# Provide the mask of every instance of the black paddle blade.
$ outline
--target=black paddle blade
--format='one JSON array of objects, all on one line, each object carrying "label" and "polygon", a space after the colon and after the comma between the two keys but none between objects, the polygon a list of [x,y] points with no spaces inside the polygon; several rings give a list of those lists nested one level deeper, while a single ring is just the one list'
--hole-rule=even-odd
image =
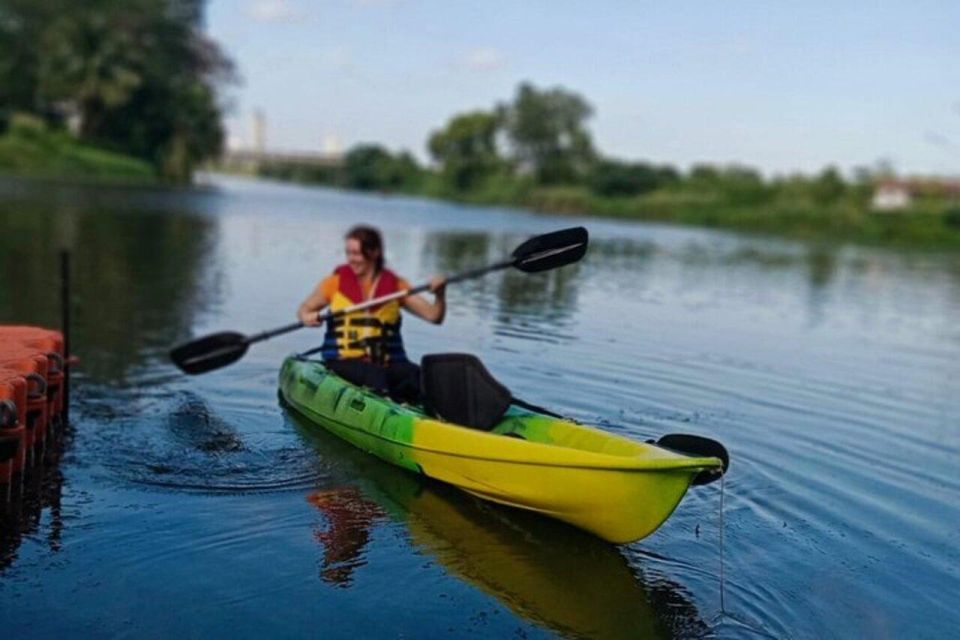
[{"label": "black paddle blade", "polygon": [[729,455],[725,447],[717,441],[704,437],[686,434],[668,434],[660,438],[656,443],[657,445],[670,450],[696,457],[713,457],[721,459],[722,465],[721,470],[711,469],[701,471],[694,479],[691,484],[694,486],[708,484],[725,474],[729,467]]},{"label": "black paddle blade", "polygon": [[234,332],[221,332],[204,337],[179,346],[171,350],[170,356],[175,365],[184,372],[190,374],[199,374],[226,366],[240,359],[246,353],[248,346],[247,338],[242,334]]},{"label": "black paddle blade", "polygon": [[583,227],[574,227],[538,236],[531,238],[516,248],[512,255],[514,259],[513,266],[525,272],[532,273],[544,271],[564,266],[579,261],[586,252],[588,244],[588,231]]}]

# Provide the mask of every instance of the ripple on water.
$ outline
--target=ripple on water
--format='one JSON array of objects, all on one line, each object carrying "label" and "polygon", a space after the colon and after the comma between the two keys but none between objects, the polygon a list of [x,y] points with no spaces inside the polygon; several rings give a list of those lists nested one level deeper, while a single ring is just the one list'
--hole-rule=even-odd
[{"label": "ripple on water", "polygon": [[274,404],[265,410],[227,401],[214,409],[205,398],[192,390],[156,391],[136,397],[85,398],[79,402],[79,413],[84,435],[78,444],[117,482],[159,490],[230,494],[300,490],[315,486],[324,476],[323,465],[290,433],[287,438],[264,437],[263,431],[275,428],[279,410]]},{"label": "ripple on water", "polygon": [[[51,637],[82,628],[106,635],[213,635],[262,629],[229,627],[230,620],[257,621],[273,636],[298,636],[314,630],[316,615],[343,621],[353,635],[373,635],[384,614],[406,635],[489,631],[498,612],[501,631],[573,637],[836,637],[947,637],[960,625],[951,595],[960,591],[958,350],[959,272],[957,256],[798,243],[709,231],[591,220],[591,254],[575,268],[537,277],[497,274],[450,289],[450,314],[442,327],[405,323],[408,348],[426,351],[476,351],[494,374],[524,399],[638,439],[686,431],[722,440],[733,458],[725,489],[724,611],[720,611],[719,493],[715,484],[691,491],[659,532],[636,544],[614,549],[540,519],[523,517],[374,470],[365,454],[313,444],[293,427],[274,402],[276,367],[288,351],[313,345],[307,331],[256,345],[241,362],[211,375],[184,380],[167,362],[166,349],[179,338],[227,328],[249,332],[275,325],[341,253],[333,239],[360,218],[384,226],[391,263],[412,280],[500,259],[526,234],[572,223],[548,217],[232,180],[219,192],[110,190],[70,187],[51,198],[0,208],[7,270],[0,279],[2,317],[48,322],[49,292],[56,291],[55,271],[23,266],[55,263],[59,239],[76,242],[78,312],[75,337],[83,359],[76,376],[75,438],[66,452],[57,485],[13,506],[13,524],[0,526],[0,614],[17,629]],[[337,535],[339,507],[348,532]]]}]

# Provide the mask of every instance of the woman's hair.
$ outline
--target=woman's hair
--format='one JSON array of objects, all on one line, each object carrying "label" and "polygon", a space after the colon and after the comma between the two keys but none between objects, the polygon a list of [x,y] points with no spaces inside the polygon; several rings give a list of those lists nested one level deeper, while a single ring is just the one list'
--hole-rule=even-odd
[{"label": "woman's hair", "polygon": [[383,269],[384,261],[383,241],[380,233],[375,227],[364,225],[358,225],[351,228],[345,236],[345,239],[356,239],[360,244],[361,250],[365,258],[375,261],[375,269],[378,274]]}]

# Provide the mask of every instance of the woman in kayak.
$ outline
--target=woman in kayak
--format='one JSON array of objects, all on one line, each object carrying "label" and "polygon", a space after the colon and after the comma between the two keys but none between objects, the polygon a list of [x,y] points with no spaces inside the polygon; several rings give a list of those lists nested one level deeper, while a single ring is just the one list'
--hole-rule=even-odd
[{"label": "woman in kayak", "polygon": [[[416,403],[419,399],[419,367],[407,360],[400,331],[401,321],[401,307],[429,322],[441,324],[445,315],[445,278],[436,275],[430,282],[430,291],[435,295],[432,303],[418,295],[411,295],[370,309],[327,321],[326,333],[320,350],[326,367],[352,383],[370,388],[395,400]],[[339,266],[318,284],[298,310],[298,317],[306,326],[319,326],[318,312],[327,307],[335,311],[375,298],[410,289],[409,283],[385,267],[383,243],[379,231],[372,227],[360,225],[352,228],[345,236],[346,263]]]}]

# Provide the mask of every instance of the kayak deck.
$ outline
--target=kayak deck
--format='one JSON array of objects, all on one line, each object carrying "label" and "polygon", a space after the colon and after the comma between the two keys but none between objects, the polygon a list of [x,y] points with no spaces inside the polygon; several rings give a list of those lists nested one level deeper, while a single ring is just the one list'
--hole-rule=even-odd
[{"label": "kayak deck", "polygon": [[721,468],[719,458],[689,456],[646,443],[638,442],[591,427],[513,405],[491,431],[480,431],[428,417],[419,407],[399,405],[368,390],[354,386],[328,371],[321,362],[291,356],[285,361],[280,374],[280,391],[284,400],[305,417],[360,448],[398,466],[447,482],[482,498],[554,517],[592,532],[611,542],[629,542],[649,535],[672,513],[695,476],[703,470]]}]

